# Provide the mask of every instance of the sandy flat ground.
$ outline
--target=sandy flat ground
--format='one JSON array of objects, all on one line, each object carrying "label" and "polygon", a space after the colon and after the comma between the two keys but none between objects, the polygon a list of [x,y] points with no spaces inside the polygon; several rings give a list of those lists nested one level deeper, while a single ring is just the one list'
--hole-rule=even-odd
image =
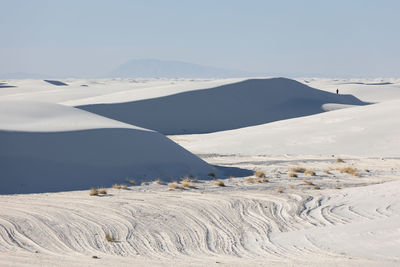
[{"label": "sandy flat ground", "polygon": [[[193,183],[194,188],[169,190],[167,185],[152,184],[128,187],[128,190],[109,189],[106,196],[90,196],[88,191],[0,196],[0,265],[12,266],[35,265],[85,266],[99,265],[138,266],[158,265],[181,266],[189,265],[196,266],[214,265],[235,266],[253,265],[284,266],[304,265],[312,266],[398,266],[400,262],[400,231],[400,207],[397,195],[400,189],[400,158],[343,158],[344,163],[336,163],[336,157],[310,156],[257,156],[217,155],[201,155],[207,162],[223,166],[265,171],[269,182],[253,182],[249,177],[224,179],[225,187],[215,186],[213,180]],[[299,166],[316,171],[316,176],[310,176],[300,172],[296,178],[288,177],[288,169]],[[361,177],[339,172],[336,168],[351,167],[356,168]],[[107,242],[105,238],[106,233],[115,238],[115,242]]]}]

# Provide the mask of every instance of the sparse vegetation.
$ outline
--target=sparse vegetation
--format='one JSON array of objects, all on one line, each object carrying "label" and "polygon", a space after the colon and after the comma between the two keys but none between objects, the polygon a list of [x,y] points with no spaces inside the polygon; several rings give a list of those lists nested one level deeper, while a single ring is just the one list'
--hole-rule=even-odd
[{"label": "sparse vegetation", "polygon": [[185,188],[196,188],[194,185],[188,182],[183,182],[182,187]]},{"label": "sparse vegetation", "polygon": [[344,163],[345,161],[341,158],[337,158],[336,162],[339,163]]},{"label": "sparse vegetation", "polygon": [[216,177],[215,173],[211,172],[213,173],[209,173],[208,176],[216,178],[214,177]]},{"label": "sparse vegetation", "polygon": [[295,172],[291,171],[288,173],[289,177],[296,178],[294,177],[298,177],[298,176]]},{"label": "sparse vegetation", "polygon": [[258,178],[262,178],[266,177],[265,172],[261,170],[257,170],[254,172],[254,176]]},{"label": "sparse vegetation", "polygon": [[315,190],[319,190],[322,189],[318,186],[315,186],[314,188]]},{"label": "sparse vegetation", "polygon": [[266,182],[270,182],[268,181],[270,180],[265,177],[262,178],[258,179],[257,178],[256,182],[261,183]]},{"label": "sparse vegetation", "polygon": [[324,169],[324,173],[328,174],[332,174],[330,171],[330,169],[326,169],[325,171]]},{"label": "sparse vegetation", "polygon": [[155,184],[164,185],[164,182],[159,179],[158,179],[154,181]]},{"label": "sparse vegetation", "polygon": [[117,184],[115,184],[111,187],[114,189],[121,189],[121,185]]},{"label": "sparse vegetation", "polygon": [[125,184],[121,184],[120,187],[120,189],[125,189],[126,190],[127,189],[127,185]]},{"label": "sparse vegetation", "polygon": [[169,190],[182,189],[182,187],[180,187],[177,183],[173,182],[175,183],[170,183],[168,186],[168,188]]},{"label": "sparse vegetation", "polygon": [[130,179],[129,178],[128,183],[131,185],[136,185],[136,182],[134,180]]},{"label": "sparse vegetation", "polygon": [[223,187],[225,186],[224,182],[220,180],[216,180],[214,183],[214,185],[218,186]]},{"label": "sparse vegetation", "polygon": [[358,170],[352,167],[345,167],[343,168],[338,168],[337,171],[338,169],[341,173],[345,173],[350,174],[354,176],[359,177],[362,175],[356,171]]},{"label": "sparse vegetation", "polygon": [[149,182],[145,181],[142,181],[141,184],[142,186],[147,185],[149,185]]},{"label": "sparse vegetation", "polygon": [[105,239],[109,242],[115,242],[116,241],[115,237],[114,237],[110,234],[106,233],[108,234],[105,234]]},{"label": "sparse vegetation", "polygon": [[99,193],[97,188],[91,188],[89,192],[89,195],[92,196],[97,196]]},{"label": "sparse vegetation", "polygon": [[105,188],[99,188],[98,190],[98,194],[104,195],[108,193],[107,192]]},{"label": "sparse vegetation", "polygon": [[341,187],[337,186],[335,186],[334,189],[341,189]]},{"label": "sparse vegetation", "polygon": [[283,193],[283,189],[280,188],[275,191],[278,193]]},{"label": "sparse vegetation", "polygon": [[254,183],[255,181],[255,179],[250,177],[246,178],[244,180],[249,183]]},{"label": "sparse vegetation", "polygon": [[306,175],[314,176],[317,174],[312,170],[308,169],[304,172],[305,174]]}]

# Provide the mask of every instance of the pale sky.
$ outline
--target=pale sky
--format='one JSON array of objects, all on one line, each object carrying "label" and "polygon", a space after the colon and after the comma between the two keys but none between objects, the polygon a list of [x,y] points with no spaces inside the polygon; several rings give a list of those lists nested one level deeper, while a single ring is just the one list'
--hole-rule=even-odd
[{"label": "pale sky", "polygon": [[0,0],[1,13],[0,20],[0,74],[20,72],[66,76],[88,77],[101,75],[110,71],[120,64],[131,59],[149,58],[185,61],[204,65],[287,76],[364,77],[400,77],[400,0],[337,0],[333,1],[323,0],[263,1],[249,0],[245,1],[223,0],[145,0],[141,1],[127,0],[64,0],[34,0]]}]

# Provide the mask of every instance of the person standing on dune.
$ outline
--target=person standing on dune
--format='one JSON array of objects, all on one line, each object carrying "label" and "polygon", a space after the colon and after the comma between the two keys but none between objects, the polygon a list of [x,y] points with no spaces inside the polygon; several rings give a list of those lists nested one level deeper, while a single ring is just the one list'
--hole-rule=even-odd
[{"label": "person standing on dune", "polygon": [[336,89],[336,94],[339,94],[339,89]]}]

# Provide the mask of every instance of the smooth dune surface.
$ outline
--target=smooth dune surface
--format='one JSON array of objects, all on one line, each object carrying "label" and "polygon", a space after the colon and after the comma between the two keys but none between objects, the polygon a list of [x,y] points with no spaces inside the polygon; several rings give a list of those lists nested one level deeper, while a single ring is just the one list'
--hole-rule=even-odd
[{"label": "smooth dune surface", "polygon": [[368,104],[351,95],[339,95],[315,89],[293,80],[282,78],[274,78],[272,79],[252,79],[205,90],[192,91],[156,98],[138,101],[122,103],[86,105],[77,107],[85,110],[107,117],[146,128],[152,129],[165,134],[184,134],[207,133],[251,126],[324,112],[322,105],[329,103],[360,105]]},{"label": "smooth dune surface", "polygon": [[161,178],[169,180],[178,177],[190,174],[204,176],[215,169],[205,162],[157,132],[147,130],[109,119],[77,109],[50,103],[28,102],[19,101],[9,102],[2,101],[0,105],[0,168],[2,172],[0,182],[0,193],[19,193],[48,192],[85,189],[92,187],[110,186],[114,183],[126,182],[127,178],[138,181]]}]

